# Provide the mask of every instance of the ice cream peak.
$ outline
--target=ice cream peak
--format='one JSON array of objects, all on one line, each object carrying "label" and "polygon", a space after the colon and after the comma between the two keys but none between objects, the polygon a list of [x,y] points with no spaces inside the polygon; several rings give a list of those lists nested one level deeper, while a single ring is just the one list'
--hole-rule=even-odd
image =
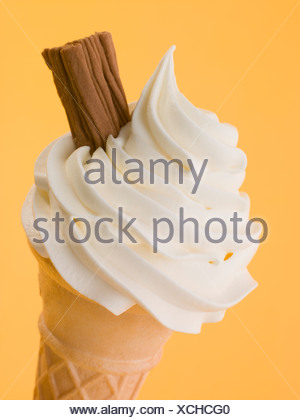
[{"label": "ice cream peak", "polygon": [[[132,115],[132,120],[122,128],[117,138],[109,137],[105,150],[99,147],[91,157],[88,145],[75,149],[71,135],[67,133],[47,147],[38,158],[35,168],[35,185],[30,192],[23,209],[23,222],[29,239],[41,255],[48,256],[62,277],[76,290],[118,315],[137,303],[170,329],[193,333],[199,332],[203,322],[213,322],[221,320],[226,309],[238,302],[257,285],[248,272],[247,267],[258,246],[246,240],[237,244],[229,233],[221,243],[208,242],[203,235],[205,223],[212,218],[221,218],[227,224],[235,211],[243,218],[239,234],[244,239],[245,224],[249,216],[249,198],[238,190],[245,176],[246,156],[237,146],[238,131],[230,125],[220,122],[215,114],[195,107],[179,92],[175,81],[172,47],[163,58],[145,87]],[[163,244],[157,253],[153,253],[153,220],[168,219],[176,227],[182,216],[199,221],[199,241],[195,241],[194,223],[185,223],[183,242],[179,228],[175,229],[171,240]],[[101,230],[102,243],[92,234],[88,241],[80,243],[70,239],[69,227],[76,218],[88,220],[92,231]],[[169,183],[165,183],[163,166],[154,174],[155,182],[149,182],[150,159],[179,159],[183,166],[183,183],[178,183],[178,166],[169,167]],[[125,182],[123,176],[130,159],[139,159],[143,165],[144,175],[143,183]],[[87,171],[96,170],[96,161],[102,161],[108,175],[104,183],[87,183],[84,178]],[[32,226],[36,218],[44,218],[43,226],[49,234],[46,242],[37,245],[33,240],[37,233]],[[207,167],[196,193],[192,194],[194,179],[188,159],[199,169],[207,158]],[[120,242],[120,208],[124,225],[135,218],[129,229],[136,242],[125,239]],[[52,220],[58,213],[64,220],[60,226],[60,241],[55,240],[56,232]],[[79,238],[85,235],[86,226],[83,222],[72,225]],[[165,238],[168,234],[168,224],[162,224],[160,234]],[[111,173],[115,168],[120,183],[113,183]],[[106,218],[100,229],[98,218]],[[216,226],[212,235],[221,236]],[[116,156],[116,169],[112,164],[114,152]]]}]

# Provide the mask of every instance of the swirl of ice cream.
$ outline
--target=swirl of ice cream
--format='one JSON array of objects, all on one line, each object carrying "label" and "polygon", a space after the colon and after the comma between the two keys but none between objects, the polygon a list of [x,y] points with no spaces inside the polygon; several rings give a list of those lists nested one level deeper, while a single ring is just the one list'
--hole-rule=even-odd
[{"label": "swirl of ice cream", "polygon": [[[99,147],[91,156],[88,146],[75,149],[71,135],[67,134],[50,144],[40,155],[35,166],[35,181],[23,208],[23,223],[31,243],[42,256],[49,257],[60,274],[74,289],[118,315],[137,303],[143,307],[163,324],[173,330],[194,333],[199,332],[203,322],[216,322],[223,318],[225,310],[238,302],[257,285],[246,269],[258,246],[245,238],[245,225],[249,216],[249,198],[238,190],[245,177],[246,155],[237,147],[238,131],[230,125],[219,122],[215,114],[194,107],[178,90],[174,74],[173,46],[163,58],[145,87],[132,115],[132,120],[122,128],[117,138],[109,137],[105,151]],[[158,252],[153,252],[153,218],[168,218],[174,226],[174,236],[168,243],[160,244]],[[101,242],[93,234],[86,242],[78,243],[70,238],[69,229],[70,223],[77,218],[88,220],[92,232],[97,230],[106,243]],[[203,232],[207,221],[214,217],[223,219],[228,228],[226,238],[220,243],[209,242]],[[163,165],[157,164],[153,178],[150,183],[150,159],[180,159],[183,164],[183,184],[178,182],[178,164],[169,165],[170,178],[167,185]],[[129,230],[137,243],[133,243],[127,238],[120,244],[119,207],[123,212],[123,225],[135,218]],[[187,159],[192,161],[198,173],[205,158],[208,165],[196,193],[191,193],[195,182]],[[99,160],[103,163],[105,178],[104,182],[87,183],[85,179],[87,171],[97,170]],[[49,233],[49,239],[40,245],[32,240],[39,236],[33,224],[36,218],[43,218],[43,226]],[[234,242],[230,220],[234,211],[243,219],[238,232],[243,243]],[[185,218],[195,218],[198,223],[198,241],[195,240],[195,222],[187,221],[184,225],[184,239],[179,227],[181,207]],[[124,182],[124,174],[129,168],[136,169],[136,158],[143,163],[143,179],[137,182],[137,175],[133,170]],[[58,212],[64,220],[61,224],[59,243],[55,237],[55,225],[52,220]],[[82,221],[74,225],[74,235],[79,238],[85,235],[87,227]],[[211,237],[220,238],[221,226],[211,223]],[[169,224],[159,223],[159,234],[165,238],[168,234]],[[116,157],[116,172],[119,184],[112,181],[113,153]],[[105,223],[97,224],[98,218],[108,218]]]}]

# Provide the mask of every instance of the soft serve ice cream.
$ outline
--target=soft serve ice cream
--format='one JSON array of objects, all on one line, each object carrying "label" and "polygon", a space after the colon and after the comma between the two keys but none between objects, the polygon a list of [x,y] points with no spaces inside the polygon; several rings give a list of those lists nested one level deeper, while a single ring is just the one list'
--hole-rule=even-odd
[{"label": "soft serve ice cream", "polygon": [[[245,240],[245,225],[249,216],[249,200],[247,195],[238,191],[245,177],[246,156],[237,146],[238,131],[230,125],[220,122],[215,114],[194,107],[178,90],[174,75],[173,46],[163,58],[145,87],[132,113],[132,120],[123,127],[116,138],[109,136],[105,150],[100,147],[91,155],[88,145],[75,149],[71,134],[66,134],[48,146],[40,155],[35,166],[35,184],[29,193],[23,209],[23,223],[30,241],[39,254],[50,259],[57,270],[69,285],[85,296],[99,303],[117,316],[137,303],[168,328],[178,331],[193,333],[199,332],[203,322],[215,322],[222,319],[226,309],[237,303],[257,285],[246,268],[257,248],[257,244]],[[213,218],[222,219],[228,228],[226,237],[220,243],[207,241],[204,232],[207,221]],[[183,183],[178,182],[178,167],[170,164],[169,181],[165,182],[163,165],[159,165],[150,183],[150,159],[180,160],[183,165]],[[139,159],[143,165],[143,181],[135,183],[136,175],[132,172],[131,183],[125,182],[123,176],[130,166],[130,159]],[[91,232],[99,232],[99,237],[91,234],[88,241],[75,241],[70,238],[69,227],[72,222],[74,235],[79,238],[85,235],[87,226],[81,222],[74,224],[74,219],[88,219]],[[172,240],[159,242],[157,252],[153,250],[153,219],[162,221],[156,225],[161,238],[167,238],[170,233],[170,222],[174,228]],[[86,182],[85,175],[97,171],[97,161],[104,162],[105,182]],[[243,221],[239,228],[240,243],[230,234],[230,219],[236,211]],[[198,171],[207,162],[201,181],[194,192],[195,178],[188,164],[189,160]],[[130,232],[135,241],[131,241],[126,235],[120,239],[120,216],[125,226],[131,219]],[[33,240],[39,237],[35,222],[39,219],[48,236],[42,244]],[[220,238],[220,226],[211,224],[211,237]],[[56,225],[51,221],[59,215],[61,219],[59,237]],[[113,182],[112,171],[116,174],[119,183]],[[185,220],[184,232],[177,227]],[[99,218],[107,218],[100,227]]]}]

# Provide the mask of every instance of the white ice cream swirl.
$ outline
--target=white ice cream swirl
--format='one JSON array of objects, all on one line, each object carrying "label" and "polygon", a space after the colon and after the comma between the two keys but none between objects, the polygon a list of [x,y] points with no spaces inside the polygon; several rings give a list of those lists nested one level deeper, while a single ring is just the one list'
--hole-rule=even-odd
[{"label": "white ice cream swirl", "polygon": [[[137,302],[166,326],[174,330],[193,333],[199,332],[203,322],[215,322],[221,320],[226,309],[239,301],[257,285],[246,269],[258,246],[249,242],[245,236],[245,224],[249,216],[249,198],[238,190],[245,177],[246,155],[236,147],[238,136],[237,130],[230,125],[219,122],[215,114],[194,107],[178,90],[174,74],[172,47],[161,60],[155,72],[146,85],[132,115],[132,121],[122,128],[118,138],[108,138],[106,152],[100,147],[91,156],[88,146],[75,149],[70,133],[61,137],[46,148],[37,160],[35,168],[35,185],[29,194],[23,210],[23,222],[29,239],[38,238],[38,233],[33,227],[33,220],[42,217],[49,220],[41,225],[49,231],[49,239],[43,244],[33,244],[41,255],[49,257],[60,274],[74,288],[87,297],[101,304],[118,316]],[[68,231],[69,224],[75,218],[86,218],[90,223],[92,232],[97,220],[104,217],[113,219],[113,223],[102,223],[101,228],[101,237],[113,239],[112,243],[100,243],[93,234],[86,243],[77,243],[71,240]],[[158,253],[153,253],[153,218],[169,218],[174,226],[174,238],[168,243],[158,245]],[[170,181],[166,185],[162,165],[156,165],[154,185],[149,182],[149,159],[163,159],[180,159],[184,166],[184,184],[178,184],[178,167],[170,164]],[[211,243],[205,238],[204,227],[207,220],[214,217],[221,218],[228,224],[227,238],[220,243]],[[125,171],[136,166],[124,161],[128,159],[140,159],[144,165],[144,183],[127,184],[121,179]],[[118,207],[123,207],[124,219],[137,218],[129,230],[138,243],[128,241],[118,243]],[[84,179],[85,172],[99,166],[94,163],[86,163],[90,158],[102,160],[105,166],[105,183],[88,184]],[[194,242],[194,226],[192,222],[185,224],[183,244],[179,240],[179,207],[184,208],[184,218],[196,218],[199,223],[199,243]],[[192,194],[194,180],[186,159],[191,159],[198,172],[205,158],[209,160],[197,192]],[[243,243],[236,243],[233,239],[229,221],[235,211],[243,218],[238,236],[243,239]],[[57,212],[66,220],[61,225],[60,238],[66,242],[60,244],[55,240],[54,224],[51,220]],[[118,179],[122,181],[120,185],[115,184],[111,177],[113,148],[116,152]],[[220,236],[220,225],[211,224],[212,235]],[[167,225],[160,223],[160,234],[163,238],[167,233]],[[84,236],[85,226],[76,224],[78,235]]]}]

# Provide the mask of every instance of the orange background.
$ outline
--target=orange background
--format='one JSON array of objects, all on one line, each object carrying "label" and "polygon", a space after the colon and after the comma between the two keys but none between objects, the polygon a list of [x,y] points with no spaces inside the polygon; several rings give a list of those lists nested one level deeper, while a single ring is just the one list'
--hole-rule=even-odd
[{"label": "orange background", "polygon": [[295,8],[296,0],[252,0],[118,1],[6,0],[0,3],[1,59],[1,207],[2,237],[1,241],[0,348],[0,399],[31,399],[37,358],[38,341],[37,319],[41,308],[37,279],[37,265],[28,248],[20,220],[21,206],[33,181],[33,168],[36,157],[47,144],[68,130],[67,121],[50,74],[39,52],[45,47],[57,46],[71,40],[104,30],[112,32],[117,52],[121,76],[129,101],[137,99],[161,57],[172,44],[176,44],[175,68],[179,89],[197,106],[217,112],[221,120],[234,124],[240,132],[239,146],[247,153],[248,165],[246,180],[242,189],[249,193],[251,200],[251,215],[265,218],[269,225],[269,236],[250,265],[250,271],[260,286],[233,310],[229,310],[221,323],[204,325],[201,335],[174,334],[166,346],[162,361],[150,374],[140,394],[141,399],[299,399],[300,389],[299,291],[299,198],[297,194],[299,175],[300,50],[299,45],[300,7]]}]

